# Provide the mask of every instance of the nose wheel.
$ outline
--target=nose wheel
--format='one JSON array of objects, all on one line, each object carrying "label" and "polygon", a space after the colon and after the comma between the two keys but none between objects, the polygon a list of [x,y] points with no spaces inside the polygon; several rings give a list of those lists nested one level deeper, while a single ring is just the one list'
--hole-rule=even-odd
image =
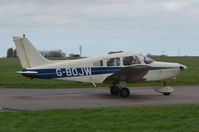
[{"label": "nose wheel", "polygon": [[172,93],[166,92],[164,92],[163,94],[164,96],[168,96]]},{"label": "nose wheel", "polygon": [[154,88],[155,91],[159,93],[161,93],[165,96],[167,96],[172,95],[170,94],[174,92],[174,89],[171,87],[166,85],[166,81],[165,83],[164,81],[163,86]]}]

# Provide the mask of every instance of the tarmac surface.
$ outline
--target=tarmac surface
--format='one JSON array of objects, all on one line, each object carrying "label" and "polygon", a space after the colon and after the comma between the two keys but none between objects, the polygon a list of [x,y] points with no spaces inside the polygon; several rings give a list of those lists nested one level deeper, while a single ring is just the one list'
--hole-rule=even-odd
[{"label": "tarmac surface", "polygon": [[34,89],[0,88],[0,112],[28,110],[36,110],[59,109],[83,108],[113,107],[117,107],[148,106],[166,105],[175,104],[199,104],[199,86],[174,86],[175,92],[169,96],[164,96],[160,93],[155,92],[152,87],[138,87],[130,88],[132,94],[127,98],[122,98],[119,96],[112,96],[109,92],[109,88],[83,88],[61,89]]}]

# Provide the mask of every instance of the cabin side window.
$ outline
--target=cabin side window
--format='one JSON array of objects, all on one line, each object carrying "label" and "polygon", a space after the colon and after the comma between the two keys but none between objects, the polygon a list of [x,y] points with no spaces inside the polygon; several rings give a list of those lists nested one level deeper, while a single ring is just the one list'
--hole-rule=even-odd
[{"label": "cabin side window", "polygon": [[116,66],[120,66],[120,58],[116,58]]},{"label": "cabin side window", "polygon": [[127,65],[140,64],[141,63],[137,56],[133,57],[135,56],[126,56],[128,57],[123,57],[123,65]]},{"label": "cabin side window", "polygon": [[119,57],[117,58],[113,58],[107,59],[107,66],[120,66],[120,58]]},{"label": "cabin side window", "polygon": [[93,66],[100,67],[98,66],[103,66],[103,60],[99,60],[101,61],[97,61],[93,63]]},{"label": "cabin side window", "polygon": [[136,56],[135,55],[136,63],[137,64],[141,64],[141,63],[140,59]]}]

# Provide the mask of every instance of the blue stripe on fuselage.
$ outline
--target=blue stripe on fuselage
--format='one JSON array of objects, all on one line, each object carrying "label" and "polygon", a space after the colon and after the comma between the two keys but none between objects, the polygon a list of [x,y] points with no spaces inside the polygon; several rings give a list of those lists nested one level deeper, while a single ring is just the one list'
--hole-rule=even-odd
[{"label": "blue stripe on fuselage", "polygon": [[35,71],[39,73],[33,77],[38,78],[44,78],[48,79],[53,78],[57,78],[72,77],[87,76],[94,75],[107,74],[111,74],[116,72],[122,69],[124,67],[85,67],[81,68],[65,68],[49,69],[24,69],[21,71]]},{"label": "blue stripe on fuselage", "polygon": [[150,70],[158,70],[171,69],[175,69],[179,67],[150,67]]},{"label": "blue stripe on fuselage", "polygon": [[[34,78],[40,78],[51,79],[56,78],[73,77],[88,76],[93,75],[110,74],[112,74],[124,68],[125,67],[85,67],[81,68],[66,68],[48,69],[22,69],[22,71],[35,71],[39,73],[36,75],[34,75]],[[178,67],[150,67],[150,70],[154,70],[169,69],[173,69]]]}]

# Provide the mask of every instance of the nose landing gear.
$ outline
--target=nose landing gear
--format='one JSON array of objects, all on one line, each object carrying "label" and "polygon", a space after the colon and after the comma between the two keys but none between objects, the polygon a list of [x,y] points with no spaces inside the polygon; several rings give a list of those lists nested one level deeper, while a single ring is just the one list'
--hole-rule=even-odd
[{"label": "nose landing gear", "polygon": [[172,87],[166,85],[166,84],[165,80],[163,84],[165,84],[163,86],[154,88],[155,91],[159,93],[161,93],[165,96],[168,96],[175,91],[174,90]]}]

